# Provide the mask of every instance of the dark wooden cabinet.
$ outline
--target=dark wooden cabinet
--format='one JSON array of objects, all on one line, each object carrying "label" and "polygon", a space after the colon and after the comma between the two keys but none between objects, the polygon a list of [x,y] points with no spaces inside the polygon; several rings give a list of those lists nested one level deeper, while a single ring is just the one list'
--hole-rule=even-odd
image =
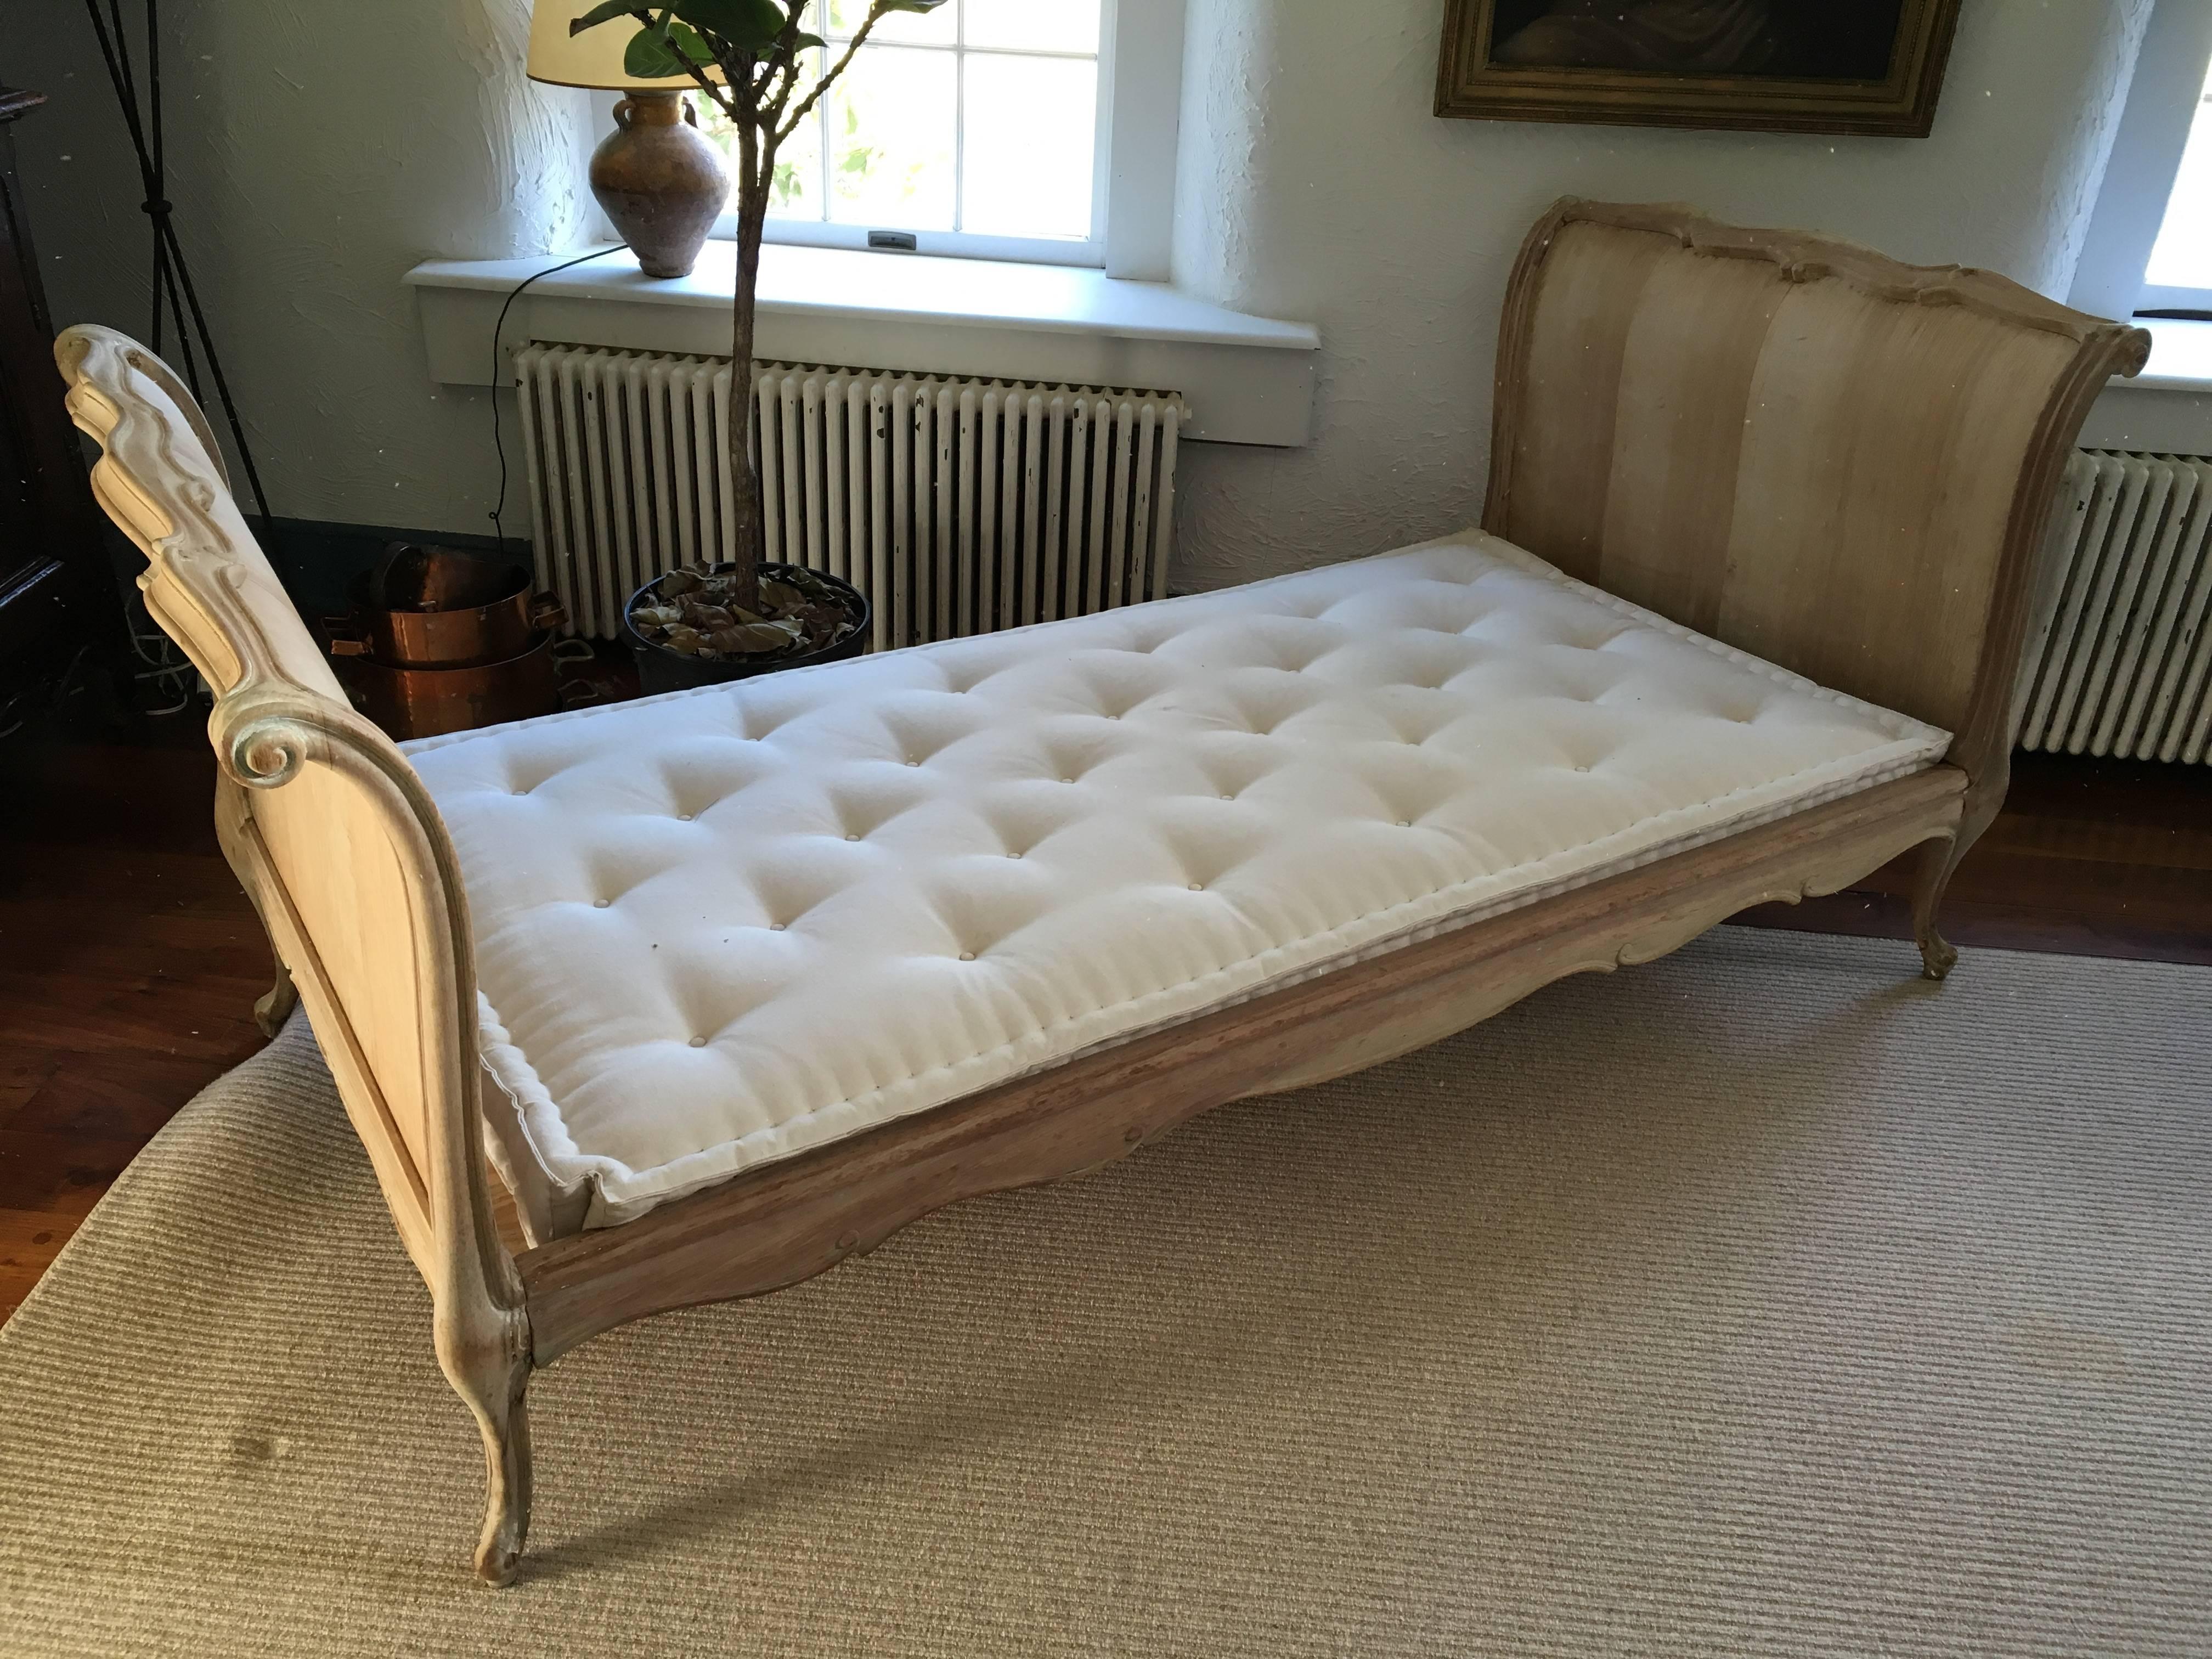
[{"label": "dark wooden cabinet", "polygon": [[52,358],[52,329],[15,164],[13,124],[45,101],[40,94],[0,87],[0,724],[13,723],[9,709],[58,684],[88,649],[111,671],[120,663],[124,642],[120,600],[77,439],[62,405],[64,386]]}]

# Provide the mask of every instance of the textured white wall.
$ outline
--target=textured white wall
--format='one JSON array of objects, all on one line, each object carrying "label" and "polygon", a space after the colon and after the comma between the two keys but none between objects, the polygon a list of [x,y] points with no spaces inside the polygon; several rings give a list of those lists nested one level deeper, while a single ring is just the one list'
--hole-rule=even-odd
[{"label": "textured white wall", "polygon": [[[1495,320],[1510,264],[1527,224],[1558,194],[1690,201],[1728,217],[1839,232],[1910,258],[1979,263],[2063,294],[2149,0],[1967,0],[1934,137],[1917,141],[1443,121],[1430,115],[1442,0],[1190,0],[1175,262],[1179,281],[1231,304],[1320,324],[1327,343],[1315,443],[1296,452],[1188,446],[1177,585],[1211,586],[1374,550],[1462,526],[1480,514]],[[531,86],[520,75],[529,0],[169,0],[166,46],[173,200],[279,515],[478,532],[495,484],[485,394],[430,384],[403,272],[422,258],[514,255],[570,246],[590,213],[580,152],[595,125],[574,93]],[[52,93],[55,104],[16,128],[56,318],[145,328],[146,234],[116,112],[81,7],[52,0],[0,0],[6,78]]]},{"label": "textured white wall", "polygon": [[1356,9],[1310,0],[1190,0],[1176,252],[1177,281],[1239,308],[1317,323],[1325,341],[1315,443],[1291,452],[1191,445],[1179,495],[1180,586],[1211,586],[1391,547],[1470,524],[1480,514],[1497,317],[1510,264],[1527,226],[1557,196],[1687,201],[1727,219],[1834,232],[1913,261],[1980,264],[2059,295],[2066,292],[2149,7],[2147,0],[1966,0],[1933,135],[1923,141],[1442,120],[1431,114],[1442,10],[1439,0],[1369,0]]},{"label": "textured white wall", "polygon": [[[434,386],[403,273],[429,256],[506,257],[570,246],[591,206],[583,179],[584,93],[534,86],[521,76],[530,0],[230,0],[191,5],[164,7],[162,61],[171,185],[180,233],[276,511],[281,516],[481,532],[495,486],[486,393]],[[143,336],[148,325],[149,239],[134,166],[84,7],[72,0],[0,0],[4,78],[49,93],[50,106],[17,124],[19,160],[56,324],[101,320]]]}]

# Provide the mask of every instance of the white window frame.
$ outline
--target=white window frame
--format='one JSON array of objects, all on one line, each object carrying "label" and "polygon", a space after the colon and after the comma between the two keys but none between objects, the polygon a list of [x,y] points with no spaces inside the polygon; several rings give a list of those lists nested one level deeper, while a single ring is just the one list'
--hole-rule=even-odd
[{"label": "white window frame", "polygon": [[2123,318],[2144,311],[2202,311],[2212,315],[2212,289],[2154,287],[2145,280],[2148,263],[2166,212],[2183,154],[2212,63],[2212,6],[2203,0],[2157,0],[2146,30],[2068,298],[2071,305],[2095,314]]},{"label": "white window frame", "polygon": [[[902,258],[906,250],[869,249],[871,229],[895,230],[915,237],[914,253],[1102,268],[1110,276],[1164,281],[1169,276],[1186,0],[1102,0],[1097,137],[1094,144],[1091,234],[1086,240],[1030,238],[770,218],[763,234],[769,242],[875,252]],[[712,234],[725,240],[735,235],[734,214],[724,214]]]}]

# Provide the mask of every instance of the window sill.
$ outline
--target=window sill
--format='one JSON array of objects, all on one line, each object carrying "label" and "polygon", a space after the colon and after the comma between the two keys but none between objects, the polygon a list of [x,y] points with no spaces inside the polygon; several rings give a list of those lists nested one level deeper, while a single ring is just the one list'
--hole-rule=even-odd
[{"label": "window sill", "polygon": [[2152,332],[2153,348],[2144,371],[2134,380],[2115,378],[2096,400],[2079,440],[2085,447],[2189,455],[2212,455],[2212,322],[2148,318],[2142,324]]},{"label": "window sill", "polygon": [[[1188,439],[1278,446],[1300,446],[1309,439],[1320,337],[1314,327],[1241,314],[1160,284],[1109,277],[1095,270],[770,244],[762,251],[757,352],[763,359],[1045,382],[1141,387],[1181,392],[1194,410]],[[675,353],[727,356],[735,245],[713,240],[688,278],[651,279],[624,251],[542,278],[514,301],[501,338],[507,353],[534,339]],[[499,261],[433,261],[416,266],[405,279],[417,291],[432,375],[445,384],[489,385],[493,380],[492,337],[501,307],[520,283],[570,255]]]},{"label": "window sill", "polygon": [[2152,333],[2152,353],[2142,372],[2131,381],[2115,382],[2136,389],[2159,391],[2212,392],[2212,322],[2173,319],[2145,318],[2140,324]]}]

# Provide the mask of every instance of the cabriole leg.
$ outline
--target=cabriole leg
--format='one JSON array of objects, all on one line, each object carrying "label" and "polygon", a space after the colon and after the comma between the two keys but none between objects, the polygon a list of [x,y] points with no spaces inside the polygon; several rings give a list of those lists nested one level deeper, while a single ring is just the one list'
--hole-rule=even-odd
[{"label": "cabriole leg", "polygon": [[1924,977],[1939,981],[1944,980],[1958,961],[1957,949],[1943,938],[1936,926],[1937,909],[1963,850],[1960,837],[1947,836],[1923,843],[1917,853],[1918,865],[1912,893],[1912,917],[1915,938],[1923,958]]},{"label": "cabriole leg", "polygon": [[273,1039],[280,1033],[285,1023],[297,1006],[299,999],[289,969],[281,958],[276,958],[274,982],[270,990],[257,1001],[254,1006],[254,1017],[258,1027],[265,1036]]},{"label": "cabriole leg", "polygon": [[486,1501],[483,1522],[475,1556],[476,1571],[489,1584],[504,1586],[514,1581],[528,1534],[533,1476],[526,1395],[531,1368],[528,1356],[488,1355],[472,1365],[466,1356],[441,1356],[441,1364],[450,1382],[478,1421],[486,1455]]},{"label": "cabriole leg", "polygon": [[219,844],[262,923],[275,967],[275,980],[270,990],[254,1004],[256,1025],[267,1038],[275,1039],[298,1004],[298,994],[289,969],[278,950],[260,889],[257,865],[242,845],[248,810],[245,791],[231,779],[219,775],[216,785],[215,817]]}]

